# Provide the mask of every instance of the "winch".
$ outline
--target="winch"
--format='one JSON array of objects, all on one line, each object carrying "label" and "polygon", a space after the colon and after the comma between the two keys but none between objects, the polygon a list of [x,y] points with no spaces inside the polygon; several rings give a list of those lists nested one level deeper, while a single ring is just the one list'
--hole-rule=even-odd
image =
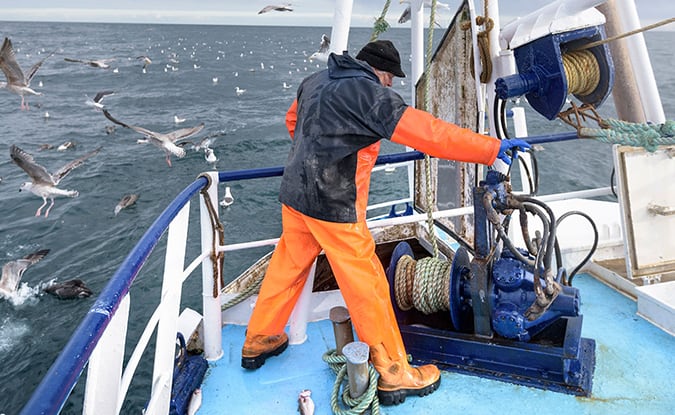
[{"label": "winch", "polygon": [[[554,265],[556,220],[548,205],[529,196],[512,194],[507,176],[495,170],[489,170],[486,177],[473,191],[475,233],[472,259],[467,248],[459,247],[451,262],[415,253],[408,242],[401,242],[394,249],[387,272],[396,315],[406,347],[418,363],[433,363],[447,369],[583,396],[590,396],[595,362],[595,341],[581,337],[582,320],[579,289],[566,284],[566,269]],[[516,247],[508,235],[508,225],[513,212],[519,212],[525,247]],[[527,214],[537,216],[542,222],[543,232],[535,238],[530,238],[527,229]]]},{"label": "winch", "polygon": [[607,44],[595,44],[605,38],[603,26],[591,26],[557,33],[552,33],[517,47],[513,51],[518,73],[497,79],[495,83],[495,94],[502,100],[525,95],[530,105],[538,112],[550,120],[554,119],[561,111],[566,103],[568,95],[573,95],[583,103],[599,107],[610,94],[614,81],[614,67]]}]

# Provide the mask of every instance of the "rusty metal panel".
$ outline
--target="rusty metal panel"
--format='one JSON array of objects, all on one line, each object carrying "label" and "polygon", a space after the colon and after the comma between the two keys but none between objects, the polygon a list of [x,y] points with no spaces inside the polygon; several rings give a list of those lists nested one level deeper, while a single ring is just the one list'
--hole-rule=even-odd
[{"label": "rusty metal panel", "polygon": [[[423,74],[416,86],[416,107],[426,110],[439,118],[476,131],[478,124],[478,113],[475,82],[473,75],[472,39],[468,4],[464,0],[434,54],[429,70]],[[424,160],[416,162],[415,173],[415,207],[423,211],[427,211],[427,187],[432,193],[432,210],[444,210],[472,205],[472,190],[476,183],[476,176],[481,172],[475,164],[463,163],[437,159],[431,159],[431,180],[426,179]],[[473,245],[473,222],[470,215],[438,220],[463,239],[468,245]],[[428,89],[430,98],[428,109],[425,104],[426,87]],[[425,85],[427,76],[429,77],[429,86]]]}]

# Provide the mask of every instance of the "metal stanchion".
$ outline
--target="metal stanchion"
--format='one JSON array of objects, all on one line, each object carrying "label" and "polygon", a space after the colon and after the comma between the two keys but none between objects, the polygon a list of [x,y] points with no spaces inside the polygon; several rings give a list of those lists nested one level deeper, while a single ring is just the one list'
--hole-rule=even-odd
[{"label": "metal stanchion", "polygon": [[352,342],[344,346],[343,353],[346,359],[347,372],[349,383],[349,394],[352,399],[357,399],[368,389],[369,383],[369,368],[368,364],[369,354],[369,346],[363,342]]},{"label": "metal stanchion", "polygon": [[336,354],[341,355],[344,346],[354,341],[354,336],[353,334],[350,316],[348,310],[344,307],[338,306],[332,308],[329,313],[329,317],[333,324],[334,333],[336,344]]}]

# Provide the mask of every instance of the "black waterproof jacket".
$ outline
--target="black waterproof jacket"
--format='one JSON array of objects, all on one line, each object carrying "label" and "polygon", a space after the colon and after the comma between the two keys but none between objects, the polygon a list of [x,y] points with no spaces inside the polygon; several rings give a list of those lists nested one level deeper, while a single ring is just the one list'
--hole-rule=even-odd
[{"label": "black waterproof jacket", "polygon": [[[346,53],[342,55],[330,54],[328,61],[328,68],[307,77],[300,85],[297,94],[296,124],[291,134],[294,138],[285,168],[278,200],[294,209],[313,218],[332,222],[353,223],[364,219],[371,171],[379,151],[379,142],[382,138],[390,139],[401,117],[408,106],[397,92],[382,85],[373,70],[367,63],[354,59]],[[295,109],[295,102],[289,112]]]}]

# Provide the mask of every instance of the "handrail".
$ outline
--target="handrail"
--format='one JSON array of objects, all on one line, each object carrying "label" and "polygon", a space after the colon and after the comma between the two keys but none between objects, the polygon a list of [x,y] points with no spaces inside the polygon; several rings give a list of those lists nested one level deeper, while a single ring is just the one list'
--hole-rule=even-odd
[{"label": "handrail", "polygon": [[153,223],[122,263],[74,332],[70,339],[48,371],[22,410],[20,415],[56,414],[60,412],[68,397],[78,380],[85,365],[106,328],[129,289],[136,276],[163,234],[181,209],[195,194],[207,184],[206,178],[200,177],[185,188],[167,207]]},{"label": "handrail", "polygon": [[[131,285],[162,236],[179,212],[194,195],[208,184],[206,177],[200,176],[182,191],[177,196],[158,217],[152,224],[124,260],[83,319],[22,410],[20,415],[49,414],[59,414],[70,393],[79,379],[84,368],[121,302],[128,293]],[[218,172],[219,183],[230,181],[244,180],[279,176],[283,175],[283,166],[266,168]],[[424,154],[417,151],[382,155],[377,158],[376,165],[406,162],[424,158]],[[565,133],[527,137],[525,140],[533,144],[577,139],[576,133]]]}]

